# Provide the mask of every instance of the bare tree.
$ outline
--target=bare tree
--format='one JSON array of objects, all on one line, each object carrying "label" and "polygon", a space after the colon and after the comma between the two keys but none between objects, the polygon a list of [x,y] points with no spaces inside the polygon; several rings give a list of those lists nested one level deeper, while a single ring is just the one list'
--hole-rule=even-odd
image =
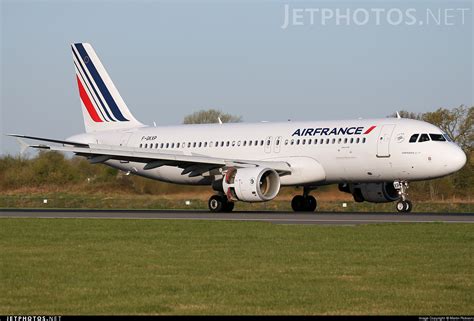
[{"label": "bare tree", "polygon": [[199,124],[218,123],[220,119],[224,123],[233,123],[242,121],[242,117],[229,114],[223,112],[219,110],[211,109],[206,110],[201,110],[189,115],[185,116],[184,121],[183,119],[183,124]]},{"label": "bare tree", "polygon": [[[466,151],[472,150],[474,137],[474,106],[470,107],[466,107],[465,105],[462,105],[454,109],[438,108],[436,111],[423,113],[415,113],[402,110],[399,113],[402,118],[407,118],[423,120],[439,127]],[[389,116],[392,117],[396,117],[396,113]]]}]

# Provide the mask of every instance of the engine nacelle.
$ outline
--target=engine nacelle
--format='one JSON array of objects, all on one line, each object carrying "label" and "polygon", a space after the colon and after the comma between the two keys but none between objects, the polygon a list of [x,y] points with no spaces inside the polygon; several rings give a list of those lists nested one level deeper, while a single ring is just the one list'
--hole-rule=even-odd
[{"label": "engine nacelle", "polygon": [[247,168],[229,168],[222,182],[222,188],[229,200],[237,200],[249,202],[259,202],[268,201],[276,197],[280,188],[280,178],[278,174],[275,170],[269,168],[253,167]]},{"label": "engine nacelle", "polygon": [[340,184],[339,187],[340,191],[348,192],[352,194],[356,202],[362,202],[364,201],[378,203],[388,202],[392,202],[401,198],[398,191],[391,182],[384,182],[382,183],[371,183],[349,184]]}]

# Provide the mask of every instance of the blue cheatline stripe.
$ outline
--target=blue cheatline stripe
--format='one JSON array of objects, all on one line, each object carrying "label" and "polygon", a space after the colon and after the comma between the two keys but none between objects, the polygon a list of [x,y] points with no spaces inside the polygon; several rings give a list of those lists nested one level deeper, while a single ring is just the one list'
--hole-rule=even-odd
[{"label": "blue cheatline stripe", "polygon": [[95,88],[92,81],[90,79],[81,61],[77,55],[73,47],[72,50],[72,51],[77,61],[80,66],[83,73],[91,85],[92,88],[104,111],[107,116],[107,118],[105,118],[106,122],[108,117],[109,120],[116,122],[115,121],[110,115],[105,105],[102,101]]},{"label": "blue cheatline stripe", "polygon": [[97,102],[92,94],[88,84],[87,83],[84,79],[82,75],[79,70],[80,70],[78,66],[74,60],[74,65],[76,66],[78,73],[78,74],[82,81],[89,95],[93,99],[95,107],[100,113],[102,117],[102,119],[106,121],[107,122],[109,122],[109,120],[105,117],[104,116],[101,109],[98,106]]},{"label": "blue cheatline stripe", "polygon": [[75,44],[75,45],[82,59],[99,89],[106,101],[116,119],[120,121],[129,121],[122,114],[116,103],[95,67],[90,57],[86,58],[88,55],[84,47],[81,43]]}]

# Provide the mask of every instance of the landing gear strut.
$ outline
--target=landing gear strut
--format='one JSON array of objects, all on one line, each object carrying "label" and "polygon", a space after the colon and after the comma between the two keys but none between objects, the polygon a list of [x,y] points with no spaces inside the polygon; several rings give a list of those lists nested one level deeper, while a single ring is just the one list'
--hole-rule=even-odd
[{"label": "landing gear strut", "polygon": [[223,195],[218,194],[220,195],[215,195],[211,196],[208,202],[208,206],[211,212],[216,212],[214,213],[223,212],[230,212],[233,210],[234,206],[234,202],[228,201],[227,196]]},{"label": "landing gear strut", "polygon": [[409,186],[407,181],[399,181],[395,182],[394,183],[394,187],[397,189],[401,199],[396,203],[396,208],[398,212],[402,213],[406,213],[411,212],[413,206],[411,201],[407,199],[408,195],[407,190]]},{"label": "landing gear strut", "polygon": [[292,209],[296,212],[312,212],[316,210],[317,204],[316,198],[308,194],[310,193],[311,189],[310,187],[304,187],[303,195],[297,195],[293,198],[291,203]]}]

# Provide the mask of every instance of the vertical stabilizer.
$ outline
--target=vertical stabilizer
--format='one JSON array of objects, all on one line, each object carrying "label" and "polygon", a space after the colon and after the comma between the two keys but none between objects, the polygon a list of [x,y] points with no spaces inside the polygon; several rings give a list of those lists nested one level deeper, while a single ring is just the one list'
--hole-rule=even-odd
[{"label": "vertical stabilizer", "polygon": [[73,54],[76,76],[83,113],[86,132],[92,132],[108,130],[125,129],[144,126],[138,121],[137,121],[128,108],[108,74],[91,45],[87,43],[76,43],[71,46]]}]

